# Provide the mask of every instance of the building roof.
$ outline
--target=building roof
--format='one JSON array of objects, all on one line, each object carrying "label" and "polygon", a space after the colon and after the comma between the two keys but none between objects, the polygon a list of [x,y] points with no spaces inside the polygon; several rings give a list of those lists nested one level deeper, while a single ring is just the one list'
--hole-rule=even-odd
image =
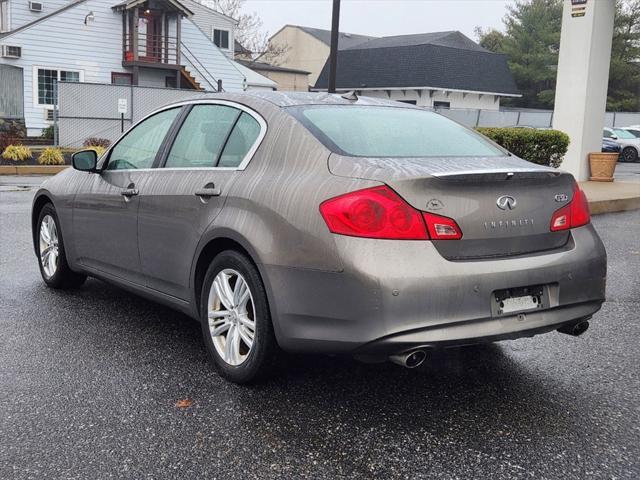
[{"label": "building roof", "polygon": [[[376,38],[371,36],[343,32],[339,32],[339,48],[349,48],[366,41]],[[295,25],[286,25],[282,28],[290,27],[297,28],[307,33],[327,45],[330,45],[331,39],[331,31],[327,30],[308,27]]]},{"label": "building roof", "polygon": [[[138,7],[145,3],[148,0],[127,0],[110,7],[115,11],[120,11],[127,10]],[[172,7],[184,15],[188,17],[193,15],[193,12],[178,0],[159,0],[161,4],[163,2]]]},{"label": "building roof", "polygon": [[310,72],[302,70],[278,66],[263,62],[253,61],[240,60],[236,60],[236,62],[240,63],[249,68],[256,71],[267,71],[287,73],[298,74],[309,74]]},{"label": "building roof", "polygon": [[442,32],[437,32],[391,36],[376,38],[372,38],[368,41],[347,47],[350,49],[397,47],[419,45],[433,45],[485,52],[490,52],[478,44],[470,39],[459,31],[446,31]]},{"label": "building roof", "polygon": [[236,39],[234,39],[234,52],[237,56],[237,54],[242,54],[249,55],[253,53],[253,52],[245,47]]},{"label": "building roof", "polygon": [[[408,35],[375,39],[361,45],[339,50],[336,87],[342,90],[348,90],[404,88],[408,89],[425,88],[519,96],[519,92],[508,66],[506,56],[487,51],[459,32],[439,32],[431,34]],[[327,60],[314,88],[321,90],[327,88],[329,64]]]},{"label": "building roof", "polygon": [[263,87],[270,88],[275,90],[277,87],[277,83],[253,70],[248,68],[241,63],[237,61],[233,61],[232,63],[237,70],[245,77],[247,86],[250,87]]}]

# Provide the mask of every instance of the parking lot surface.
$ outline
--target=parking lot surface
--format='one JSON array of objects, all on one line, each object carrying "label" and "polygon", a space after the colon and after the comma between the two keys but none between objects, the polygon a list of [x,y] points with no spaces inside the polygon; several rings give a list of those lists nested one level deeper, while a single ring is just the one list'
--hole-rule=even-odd
[{"label": "parking lot surface", "polygon": [[608,300],[585,335],[576,339],[556,332],[529,339],[436,352],[420,369],[407,370],[392,364],[364,365],[348,359],[317,356],[289,356],[284,367],[272,380],[252,388],[225,383],[208,367],[198,325],[187,317],[91,278],[77,291],[61,292],[44,288],[30,242],[29,215],[33,188],[0,190],[0,479],[172,478],[602,478],[639,479],[640,468],[640,211],[603,215],[592,219],[607,247],[609,258]]}]

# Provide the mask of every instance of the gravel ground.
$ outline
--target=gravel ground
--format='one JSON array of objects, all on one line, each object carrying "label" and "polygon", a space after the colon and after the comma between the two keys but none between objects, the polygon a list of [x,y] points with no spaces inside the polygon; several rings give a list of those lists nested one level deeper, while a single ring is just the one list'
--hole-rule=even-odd
[{"label": "gravel ground", "polygon": [[[593,218],[609,253],[608,301],[594,318],[591,329],[580,339],[553,333],[529,339],[443,351],[417,370],[406,370],[392,364],[364,365],[345,358],[291,356],[288,367],[267,383],[250,388],[227,384],[208,368],[198,325],[187,317],[93,279],[76,292],[49,291],[41,281],[29,240],[29,213],[33,189],[4,189],[0,194],[0,478],[81,478],[520,478],[640,478],[640,212],[610,214]],[[182,399],[190,407],[176,407]]]}]

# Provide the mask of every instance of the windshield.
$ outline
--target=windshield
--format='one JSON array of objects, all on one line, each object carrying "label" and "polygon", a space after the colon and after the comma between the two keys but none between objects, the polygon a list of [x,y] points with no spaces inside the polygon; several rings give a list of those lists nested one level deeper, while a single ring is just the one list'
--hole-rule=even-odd
[{"label": "windshield", "polygon": [[625,139],[632,139],[636,138],[634,135],[629,132],[625,130],[619,129],[613,129],[614,133],[616,134],[618,138]]},{"label": "windshield", "polygon": [[299,120],[326,146],[332,151],[346,156],[393,157],[475,156],[481,157],[494,156],[504,156],[508,154],[480,135],[436,113],[425,110],[393,107],[333,105],[331,106],[308,106],[291,108],[290,112]]}]

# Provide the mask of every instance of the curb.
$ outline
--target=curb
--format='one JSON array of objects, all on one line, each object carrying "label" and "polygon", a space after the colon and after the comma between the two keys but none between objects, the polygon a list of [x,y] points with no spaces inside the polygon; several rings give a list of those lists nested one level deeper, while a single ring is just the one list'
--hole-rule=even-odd
[{"label": "curb", "polygon": [[588,201],[591,215],[597,215],[605,213],[610,213],[627,211],[640,209],[640,197],[633,197],[629,198],[613,199],[608,200]]},{"label": "curb", "polygon": [[0,175],[54,175],[69,167],[69,165],[61,165],[57,166],[43,165],[14,166],[10,165],[0,165]]}]

